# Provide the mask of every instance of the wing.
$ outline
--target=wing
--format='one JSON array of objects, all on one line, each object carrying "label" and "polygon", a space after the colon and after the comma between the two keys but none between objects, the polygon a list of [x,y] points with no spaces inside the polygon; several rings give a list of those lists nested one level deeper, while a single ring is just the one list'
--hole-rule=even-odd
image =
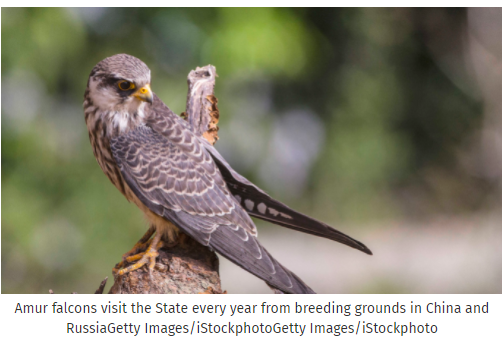
[{"label": "wing", "polygon": [[337,230],[321,222],[296,211],[290,208],[284,204],[270,197],[269,195],[232,169],[216,149],[208,143],[203,144],[213,157],[228,186],[230,191],[251,216],[261,219],[289,228],[306,233],[330,239],[342,243],[371,255],[373,253],[364,244]]},{"label": "wing", "polygon": [[[314,293],[305,283],[275,260],[259,243],[256,238],[256,228],[249,216],[231,194],[216,165],[207,151],[202,147],[185,143],[184,148],[178,145],[188,138],[183,135],[174,142],[146,126],[143,126],[111,140],[111,150],[125,181],[140,201],[154,212],[173,222],[185,232],[201,243],[212,248],[233,262],[280,290],[290,293]],[[191,139],[194,134],[188,134]]]}]

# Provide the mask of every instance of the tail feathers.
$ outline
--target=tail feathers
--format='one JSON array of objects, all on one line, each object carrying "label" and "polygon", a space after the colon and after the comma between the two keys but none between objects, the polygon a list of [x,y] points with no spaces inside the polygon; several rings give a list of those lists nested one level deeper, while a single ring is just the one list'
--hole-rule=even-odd
[{"label": "tail feathers", "polygon": [[[265,281],[268,285],[285,293],[296,294],[312,294],[316,293],[297,276],[282,265],[270,255],[266,249],[258,242],[255,235],[250,233],[240,226],[231,224],[218,224],[222,219],[216,216],[212,218],[193,215],[183,212],[177,212],[169,210],[164,210],[164,216],[176,224],[183,231],[202,244],[208,246],[234,263],[252,274]],[[206,227],[201,228],[200,225],[205,223],[214,225],[210,229]]]},{"label": "tail feathers", "polygon": [[[281,203],[269,197],[264,198],[263,196],[253,198],[245,195],[244,201],[242,205],[251,216],[277,224],[294,230],[322,237],[339,242],[359,250],[372,256],[371,250],[362,243],[343,233],[321,222],[296,211]],[[254,204],[249,203],[249,201],[254,201]]]},{"label": "tail feathers", "polygon": [[315,294],[315,292],[308,286],[296,275],[283,266],[265,250],[255,237],[251,236],[244,240],[236,236],[236,232],[228,227],[220,227],[211,234],[210,245],[216,251],[231,261],[259,278],[263,279],[269,286],[285,293],[294,294]]},{"label": "tail feathers", "polygon": [[231,192],[245,210],[252,216],[295,230],[333,240],[347,245],[368,254],[372,254],[371,250],[362,243],[339,231],[334,229],[326,224],[295,211],[282,203],[272,198],[266,193],[248,180],[232,169],[212,145],[205,148],[211,153]]}]

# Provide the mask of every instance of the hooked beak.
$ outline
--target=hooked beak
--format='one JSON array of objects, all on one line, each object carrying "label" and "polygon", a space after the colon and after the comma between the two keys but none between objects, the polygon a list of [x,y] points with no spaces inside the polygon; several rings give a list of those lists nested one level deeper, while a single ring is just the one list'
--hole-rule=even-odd
[{"label": "hooked beak", "polygon": [[147,102],[151,104],[153,101],[153,95],[149,84],[148,84],[143,87],[137,90],[133,95],[133,96],[142,101],[143,101]]}]

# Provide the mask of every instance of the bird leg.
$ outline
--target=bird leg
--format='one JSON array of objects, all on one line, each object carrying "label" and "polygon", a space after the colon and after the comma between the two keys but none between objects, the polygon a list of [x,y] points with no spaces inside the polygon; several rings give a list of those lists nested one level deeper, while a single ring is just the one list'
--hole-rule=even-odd
[{"label": "bird leg", "polygon": [[[158,255],[158,251],[164,244],[161,238],[161,233],[156,233],[154,237],[151,240],[150,238],[155,231],[154,227],[151,227],[145,234],[134,246],[131,250],[124,254],[121,262],[117,264],[113,270],[113,273],[120,276],[140,268],[148,262],[150,272],[152,271],[155,265],[155,260]],[[123,268],[126,264],[138,260],[138,262],[130,266]],[[140,250],[142,250],[147,247],[145,251],[141,253],[136,253]]]},{"label": "bird leg", "polygon": [[133,247],[130,251],[126,252],[122,257],[122,262],[124,263],[126,262],[128,257],[135,255],[139,252],[141,251],[145,251],[146,247],[147,249],[151,242],[151,236],[155,233],[155,229],[152,225],[147,231],[142,237]]}]

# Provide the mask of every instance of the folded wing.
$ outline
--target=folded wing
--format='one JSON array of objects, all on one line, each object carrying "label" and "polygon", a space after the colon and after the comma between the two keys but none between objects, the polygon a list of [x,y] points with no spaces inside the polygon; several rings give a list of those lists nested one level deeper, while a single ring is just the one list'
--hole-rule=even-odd
[{"label": "folded wing", "polygon": [[[134,193],[149,209],[177,225],[186,233],[201,243],[212,248],[236,264],[262,279],[272,286],[287,293],[314,293],[303,281],[276,261],[261,245],[256,238],[256,229],[250,217],[230,192],[217,166],[204,147],[197,148],[201,151],[186,152],[185,149],[195,149],[188,144],[181,147],[145,125],[111,140],[112,153],[128,186]],[[179,144],[185,139],[180,136]]]}]

